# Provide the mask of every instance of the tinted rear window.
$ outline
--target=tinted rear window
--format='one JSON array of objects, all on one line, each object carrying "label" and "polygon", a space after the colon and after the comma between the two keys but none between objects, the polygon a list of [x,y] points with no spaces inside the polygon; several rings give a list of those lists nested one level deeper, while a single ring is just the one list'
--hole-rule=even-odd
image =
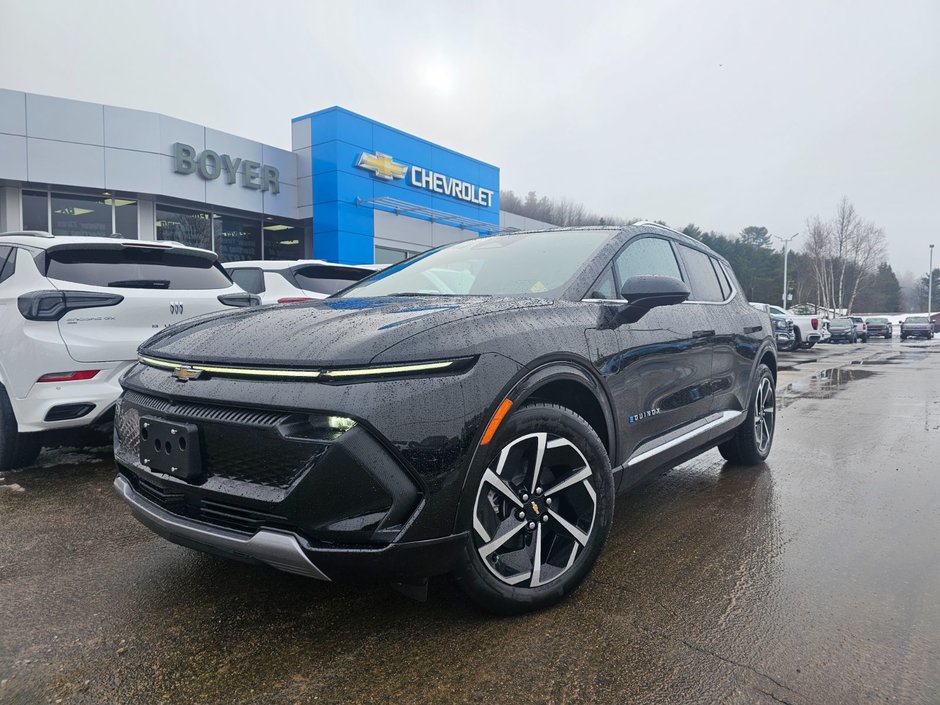
[{"label": "tinted rear window", "polygon": [[264,292],[265,288],[262,270],[259,268],[235,268],[228,271],[235,283],[248,293],[259,294]]},{"label": "tinted rear window", "polygon": [[910,317],[905,320],[905,323],[926,324],[929,320],[925,317]]},{"label": "tinted rear window", "polygon": [[128,247],[119,249],[73,248],[51,250],[46,253],[46,276],[53,279],[102,287],[184,290],[201,290],[229,288],[231,281],[216,260],[183,252],[154,248]]},{"label": "tinted rear window", "polygon": [[293,272],[296,285],[305,290],[329,295],[337,292],[364,278],[370,272],[356,268],[320,265],[310,265],[298,269]]},{"label": "tinted rear window", "polygon": [[830,322],[830,328],[851,328],[853,325],[853,321],[846,319],[835,319]]}]

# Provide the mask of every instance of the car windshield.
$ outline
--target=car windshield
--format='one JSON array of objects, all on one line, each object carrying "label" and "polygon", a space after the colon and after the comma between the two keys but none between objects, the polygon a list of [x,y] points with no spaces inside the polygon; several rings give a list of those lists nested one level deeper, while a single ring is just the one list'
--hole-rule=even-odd
[{"label": "car windshield", "polygon": [[848,328],[852,327],[853,323],[850,319],[833,319],[830,324],[830,328]]},{"label": "car windshield", "polygon": [[611,230],[558,230],[487,237],[462,242],[438,249],[391,267],[342,293],[342,297],[365,297],[413,294],[418,295],[490,295],[547,297],[558,293],[614,234]]},{"label": "car windshield", "polygon": [[928,322],[927,317],[910,317],[905,320],[905,323],[925,324]]}]

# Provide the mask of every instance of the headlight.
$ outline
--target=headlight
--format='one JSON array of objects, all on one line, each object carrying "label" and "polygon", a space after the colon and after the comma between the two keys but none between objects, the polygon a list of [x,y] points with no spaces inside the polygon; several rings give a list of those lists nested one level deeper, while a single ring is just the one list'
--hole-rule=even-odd
[{"label": "headlight", "polygon": [[775,328],[779,330],[786,330],[787,326],[786,321],[777,320],[776,322],[775,320]]}]

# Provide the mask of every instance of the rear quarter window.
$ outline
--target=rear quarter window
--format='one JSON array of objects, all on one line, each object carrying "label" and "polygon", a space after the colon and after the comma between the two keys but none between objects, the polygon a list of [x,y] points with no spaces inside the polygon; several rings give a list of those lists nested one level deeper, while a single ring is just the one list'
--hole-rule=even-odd
[{"label": "rear quarter window", "polygon": [[228,271],[234,283],[249,293],[260,294],[265,291],[265,287],[263,273],[260,268],[234,268]]},{"label": "rear quarter window", "polygon": [[134,288],[180,290],[199,290],[224,289],[231,286],[231,280],[215,259],[180,251],[135,246],[117,249],[113,248],[69,248],[50,250],[46,253],[46,276],[57,280],[107,288]]},{"label": "rear quarter window", "polygon": [[16,248],[8,246],[0,246],[0,283],[10,278],[13,274],[15,270]]}]

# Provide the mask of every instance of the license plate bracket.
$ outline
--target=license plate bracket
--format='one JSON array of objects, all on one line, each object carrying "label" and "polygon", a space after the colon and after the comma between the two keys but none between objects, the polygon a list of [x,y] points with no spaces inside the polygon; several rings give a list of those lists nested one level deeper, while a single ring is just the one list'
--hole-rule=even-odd
[{"label": "license plate bracket", "polygon": [[141,416],[140,421],[140,462],[146,467],[153,471],[170,475],[192,483],[203,478],[198,426],[187,423],[173,422],[150,416]]}]

